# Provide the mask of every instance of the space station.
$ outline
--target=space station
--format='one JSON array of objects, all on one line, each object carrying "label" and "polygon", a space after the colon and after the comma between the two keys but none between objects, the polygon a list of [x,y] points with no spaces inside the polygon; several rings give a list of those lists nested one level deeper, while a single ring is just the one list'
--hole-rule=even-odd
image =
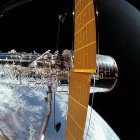
[{"label": "space station", "polygon": [[[17,100],[25,98],[22,94],[28,89],[29,95],[30,95],[28,100],[33,100],[34,97],[41,98],[37,105],[41,104],[36,110],[35,106],[27,106],[32,110],[34,107],[34,117],[27,114],[24,106],[21,107],[24,111],[20,111],[20,107],[14,110],[14,106],[11,105],[10,112],[15,112],[11,115],[10,113],[0,114],[0,121],[1,119],[0,127],[1,137],[6,137],[2,139],[14,140],[12,139],[21,140],[29,139],[32,140],[58,140],[62,139],[69,140],[105,140],[103,139],[119,140],[119,138],[109,126],[94,110],[94,94],[98,94],[102,93],[107,94],[112,90],[113,90],[117,82],[118,76],[118,68],[117,63],[113,57],[106,54],[100,54],[98,27],[97,29],[98,19],[98,10],[93,0],[74,0],[73,16],[74,20],[74,50],[70,50],[66,49],[60,54],[58,49],[54,53],[48,50],[42,54],[34,52],[33,53],[17,52],[14,49],[6,53],[0,53],[0,80],[7,83],[8,88],[11,93],[11,99],[15,92],[19,91],[19,95]],[[22,114],[26,118],[17,122],[15,118]],[[24,126],[24,121],[28,124],[30,119],[32,120],[30,126]],[[92,103],[89,107],[89,98],[92,94]],[[106,127],[101,131],[99,127],[104,124]],[[66,107],[64,119],[62,113],[64,108]],[[41,114],[43,114],[42,121],[38,121]],[[63,108],[63,100],[65,100],[66,105]],[[3,108],[8,104],[5,100]],[[1,90],[0,92],[1,96],[5,93]],[[39,90],[45,94],[40,95]],[[31,104],[35,104],[36,98]],[[30,116],[27,122],[24,120]],[[4,124],[3,120],[8,121]],[[11,128],[15,131],[10,132]],[[60,102],[58,98],[62,98]],[[40,110],[45,107],[42,112]],[[61,122],[62,119],[66,121]],[[21,130],[21,123],[23,127]],[[63,99],[64,95],[66,99]],[[5,127],[9,125],[9,128]]]}]

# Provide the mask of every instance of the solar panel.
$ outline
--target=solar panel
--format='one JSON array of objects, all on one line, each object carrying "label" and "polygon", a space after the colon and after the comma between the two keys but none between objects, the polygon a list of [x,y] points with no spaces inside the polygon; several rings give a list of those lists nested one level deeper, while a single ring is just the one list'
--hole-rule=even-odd
[{"label": "solar panel", "polygon": [[92,73],[96,72],[96,33],[95,16],[94,11],[93,0],[75,0],[75,19],[74,44],[74,71],[77,72],[88,72]]},{"label": "solar panel", "polygon": [[89,99],[89,94],[91,78],[90,74],[86,73],[81,73],[71,72],[70,75],[70,91],[68,107],[67,123],[66,136],[66,140],[82,140],[85,127],[86,118],[87,114],[87,110]]},{"label": "solar panel", "polygon": [[70,73],[70,91],[68,107],[67,123],[66,136],[66,140],[77,140],[83,139],[83,136],[85,125],[87,113],[87,109],[89,100],[89,95],[91,78],[90,73],[95,73],[96,71],[96,31],[95,18],[94,11],[93,0],[75,0],[75,13],[74,44],[74,72]]},{"label": "solar panel", "polygon": [[90,73],[96,73],[96,29],[95,20],[94,9],[93,0],[75,0],[75,13],[74,44],[74,71],[70,73],[70,86],[69,93],[70,91],[68,107],[67,122],[65,139],[68,140],[82,140],[84,132],[86,119],[87,115],[87,109],[89,101],[89,97],[91,78]]}]

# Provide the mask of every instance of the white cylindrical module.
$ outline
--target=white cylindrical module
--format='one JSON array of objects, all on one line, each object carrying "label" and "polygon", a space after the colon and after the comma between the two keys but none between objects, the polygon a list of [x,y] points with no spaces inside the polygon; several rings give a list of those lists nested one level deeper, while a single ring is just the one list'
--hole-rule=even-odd
[{"label": "white cylindrical module", "polygon": [[[116,61],[110,56],[104,55],[98,55],[100,54],[96,55],[96,70],[97,68],[96,74],[93,74],[93,79],[95,78],[95,92],[108,92],[112,90],[115,86],[117,82],[118,74],[118,69]],[[91,85],[94,81],[94,79],[92,82]]]}]

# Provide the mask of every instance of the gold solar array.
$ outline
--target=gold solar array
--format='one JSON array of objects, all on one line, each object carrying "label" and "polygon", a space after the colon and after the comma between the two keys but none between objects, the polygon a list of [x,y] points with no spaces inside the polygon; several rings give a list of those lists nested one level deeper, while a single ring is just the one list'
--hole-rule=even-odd
[{"label": "gold solar array", "polygon": [[71,72],[70,75],[70,91],[68,107],[67,123],[66,136],[66,140],[82,140],[84,131],[86,118],[87,112],[87,108],[89,100],[89,94],[90,84],[91,78],[89,73],[79,73]]},{"label": "gold solar array", "polygon": [[93,0],[75,0],[75,22],[74,41],[74,71],[77,72],[87,72],[92,73],[96,72],[96,33],[95,16],[94,11]]},{"label": "gold solar array", "polygon": [[86,120],[88,103],[89,103],[89,94],[90,90],[91,74],[96,72],[96,33],[95,16],[94,9],[93,0],[75,0],[75,21],[74,42],[74,71],[70,73],[69,99],[68,108],[67,119],[66,132],[65,139],[68,140],[82,140],[84,132]]}]

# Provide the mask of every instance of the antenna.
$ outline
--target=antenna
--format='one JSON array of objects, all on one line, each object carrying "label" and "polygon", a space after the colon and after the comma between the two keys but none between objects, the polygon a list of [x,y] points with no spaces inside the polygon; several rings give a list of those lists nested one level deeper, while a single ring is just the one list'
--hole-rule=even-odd
[{"label": "antenna", "polygon": [[58,28],[57,33],[56,46],[56,50],[58,50],[59,44],[60,39],[59,41],[60,37],[61,22],[62,23],[64,23],[66,14],[66,12],[64,16],[63,15],[59,15],[58,18]]}]

